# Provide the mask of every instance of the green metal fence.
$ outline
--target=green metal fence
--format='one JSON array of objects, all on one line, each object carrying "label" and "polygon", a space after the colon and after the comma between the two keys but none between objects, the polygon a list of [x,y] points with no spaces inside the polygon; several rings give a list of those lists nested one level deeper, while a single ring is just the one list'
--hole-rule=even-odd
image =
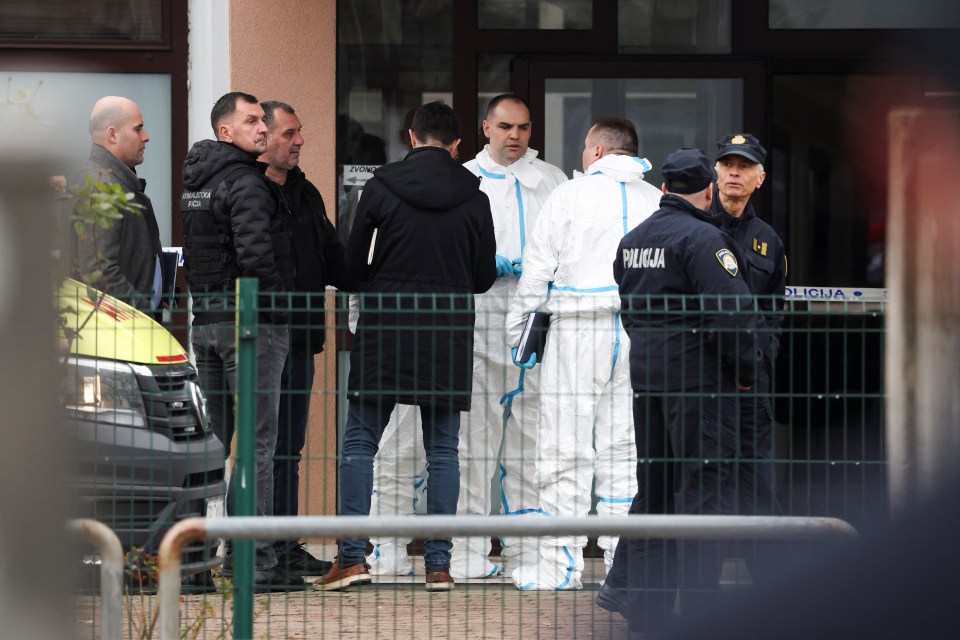
[{"label": "green metal fence", "polygon": [[[224,577],[219,567],[212,569],[212,585],[194,578],[196,594],[186,587],[180,622],[185,637],[244,637],[234,632],[252,628],[254,637],[514,637],[535,632],[539,637],[625,637],[626,622],[592,604],[594,594],[605,573],[602,552],[591,537],[586,548],[582,591],[519,591],[507,575],[461,580],[450,594],[427,594],[423,589],[422,541],[400,537],[394,542],[412,556],[415,576],[376,576],[372,585],[340,594],[312,590],[253,595],[254,549],[252,541],[239,539],[233,545],[232,577]],[[883,302],[793,301],[786,306],[779,358],[770,381],[774,431],[772,466],[777,498],[784,515],[838,517],[860,527],[886,508],[883,396]],[[255,404],[268,392],[256,375],[257,332],[265,312],[300,306],[326,310],[327,340],[310,393],[312,419],[302,460],[299,491],[304,504],[333,515],[337,501],[325,500],[335,482],[345,413],[350,322],[349,298],[342,293],[266,295],[245,283],[230,311],[237,313],[236,430],[233,460],[225,462],[236,480],[235,515],[248,515],[256,512],[254,429]],[[97,493],[97,511],[91,515],[120,530],[133,519],[154,519],[162,532],[187,515],[216,515],[225,486],[213,460],[221,450],[207,445],[206,466],[189,466],[182,478],[175,463],[165,465],[180,490],[195,488],[212,479],[220,487],[191,512],[156,488],[130,499],[121,474],[114,474],[112,489]],[[176,388],[159,388],[145,404],[143,424],[120,424],[119,413],[94,410],[83,417],[74,405],[70,414],[79,435],[113,432],[114,442],[139,427],[156,444],[162,419],[170,420],[177,406]],[[422,453],[413,447],[389,449],[393,458],[378,461],[376,484],[396,493],[394,503],[411,497],[406,513],[421,512],[430,488]],[[150,629],[156,610],[151,589],[129,580],[125,637],[142,637],[141,630]],[[183,456],[182,444],[172,439],[165,447],[129,455],[121,464],[126,469],[162,465],[165,457]],[[727,590],[746,583],[740,548],[729,546],[722,581]],[[437,305],[436,296],[407,310],[396,328],[424,337],[433,328],[418,321],[425,305]],[[175,313],[167,313],[164,322],[174,335],[187,344],[186,300]],[[117,379],[112,361],[125,356],[104,357],[95,353],[87,356],[99,364],[98,385]],[[474,401],[504,392],[483,387],[493,372],[473,371]],[[321,559],[334,560],[332,540],[310,539],[305,547]],[[506,451],[497,446],[495,456],[517,454],[530,463],[525,472],[535,476],[538,460],[536,450]],[[100,346],[134,339],[114,328],[97,328]],[[498,473],[487,479],[491,494],[490,513],[503,510]],[[192,378],[208,397],[233,393],[226,387],[212,388],[194,373]],[[137,388],[148,387],[146,369],[159,365],[132,364]],[[87,471],[96,456],[104,472],[103,460],[82,447],[77,469]],[[92,624],[77,624],[77,637],[97,637],[96,615]],[[83,396],[89,376],[71,377],[74,396]],[[811,551],[805,545],[777,547],[791,558]],[[87,590],[81,597],[82,611],[96,610],[96,597]],[[633,430],[632,417],[612,414],[609,422]],[[493,538],[491,561],[502,566],[499,538]],[[704,389],[703,398],[727,397],[727,389]],[[588,486],[588,502],[594,508],[604,497]],[[555,390],[540,388],[540,395],[554,394],[555,406],[565,406]],[[159,536],[142,551],[147,558],[156,552]],[[718,462],[747,466],[756,460],[737,459]],[[717,335],[700,335],[695,338],[712,344]],[[472,336],[473,323],[465,323],[460,331]],[[576,420],[577,416],[557,413],[556,420]],[[740,501],[734,501],[727,512],[738,513]],[[158,516],[158,505],[174,506]],[[402,473],[405,477],[391,481],[390,473]],[[184,557],[198,566],[195,553]],[[468,304],[457,313],[469,314]]]}]

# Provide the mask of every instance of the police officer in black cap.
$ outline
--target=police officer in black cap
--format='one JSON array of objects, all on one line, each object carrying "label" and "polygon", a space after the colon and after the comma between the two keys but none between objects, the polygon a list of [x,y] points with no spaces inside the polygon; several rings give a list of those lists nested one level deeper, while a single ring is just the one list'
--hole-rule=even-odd
[{"label": "police officer in black cap", "polygon": [[[773,419],[770,395],[770,379],[780,345],[787,264],[783,243],[771,226],[758,217],[749,198],[764,183],[766,151],[756,138],[748,133],[731,133],[719,141],[716,165],[717,179],[711,211],[721,217],[721,228],[729,232],[741,249],[749,266],[746,281],[764,315],[766,327],[759,336],[763,357],[760,364],[754,389],[740,397],[740,446],[737,470],[739,492],[733,508],[736,513],[744,515],[778,515],[780,511],[774,488],[772,423]],[[773,551],[771,543],[744,543],[745,558],[754,582],[762,582],[770,568]]]},{"label": "police officer in black cap", "polygon": [[[623,323],[631,338],[630,361],[634,403],[634,424],[638,454],[638,492],[631,505],[630,514],[722,514],[731,479],[730,461],[735,453],[737,393],[752,387],[757,357],[756,331],[762,323],[742,271],[743,259],[731,237],[719,228],[720,216],[709,213],[714,174],[704,153],[698,149],[681,149],[669,155],[661,170],[665,181],[660,209],[622,238],[613,266],[622,302]],[[684,541],[679,548],[684,561],[679,565],[675,542],[663,540],[629,540],[620,538],[613,565],[596,599],[598,605],[627,617],[631,631],[658,632],[670,618],[679,584],[684,615],[700,610],[718,595],[722,557],[718,541]]]}]

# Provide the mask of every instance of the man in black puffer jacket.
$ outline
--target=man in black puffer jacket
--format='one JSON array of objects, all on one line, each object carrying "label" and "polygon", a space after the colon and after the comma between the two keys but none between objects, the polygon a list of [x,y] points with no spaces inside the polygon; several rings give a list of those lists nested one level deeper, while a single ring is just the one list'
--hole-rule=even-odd
[{"label": "man in black puffer jacket", "polygon": [[[283,219],[284,202],[278,187],[264,176],[265,166],[256,161],[266,147],[267,129],[263,121],[264,111],[254,96],[234,91],[218,99],[211,113],[211,122],[218,140],[204,140],[193,145],[184,162],[183,175],[185,189],[181,201],[184,235],[184,258],[187,282],[193,298],[192,344],[201,384],[207,396],[211,427],[225,445],[228,457],[234,429],[233,397],[236,391],[236,309],[235,290],[237,278],[256,278],[261,295],[259,305],[256,417],[256,515],[272,516],[273,494],[273,455],[276,446],[280,380],[288,349],[288,328],[283,293],[293,290],[295,271],[291,255],[290,238]],[[304,587],[301,577],[288,576],[279,566],[272,542],[256,541],[255,589],[260,592]],[[232,481],[227,496],[227,512],[233,514],[234,487]],[[224,574],[232,572],[232,558],[229,545]]]},{"label": "man in black puffer jacket", "polygon": [[[352,348],[349,384],[349,405],[340,469],[342,515],[369,515],[373,477],[373,462],[383,430],[396,403],[420,406],[429,476],[428,514],[455,514],[459,490],[458,442],[461,411],[469,410],[471,401],[474,329],[473,294],[486,292],[496,280],[496,243],[489,201],[479,188],[479,179],[453,159],[459,142],[459,121],[451,108],[436,101],[419,107],[412,122],[411,137],[413,149],[403,161],[382,166],[366,184],[346,250],[347,266],[361,281],[361,307],[355,341]],[[359,539],[340,540],[339,561],[316,586],[323,590],[337,590],[372,581],[365,563],[366,541]],[[431,591],[450,590],[450,539],[430,539],[425,542],[426,588]]]}]

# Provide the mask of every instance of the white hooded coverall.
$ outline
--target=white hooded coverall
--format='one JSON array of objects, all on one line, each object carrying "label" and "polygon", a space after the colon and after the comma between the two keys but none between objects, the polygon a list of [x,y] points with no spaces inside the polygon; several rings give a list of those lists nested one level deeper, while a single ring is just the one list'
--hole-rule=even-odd
[{"label": "white hooded coverall", "polygon": [[[527,315],[536,309],[553,313],[540,370],[540,404],[536,462],[540,513],[549,516],[584,516],[590,513],[594,480],[598,515],[626,515],[636,491],[636,459],[629,366],[629,340],[620,321],[620,301],[612,265],[621,237],[659,208],[660,191],[642,179],[650,164],[644,159],[622,155],[605,155],[593,163],[585,174],[557,188],[546,202],[526,245],[523,272],[507,318],[507,343],[517,344]],[[520,589],[580,589],[585,536],[551,536],[540,539],[540,560],[514,569],[511,576]],[[602,535],[598,540],[609,568],[618,538]]]},{"label": "white hooded coverall", "polygon": [[[536,449],[538,371],[523,371],[514,365],[505,331],[507,309],[516,290],[518,277],[511,275],[498,278],[490,291],[475,297],[476,321],[473,370],[473,397],[470,414],[462,416],[459,450],[461,477],[457,514],[486,514],[490,512],[490,487],[493,477],[499,478],[499,510],[506,515],[536,515],[538,501],[533,460]],[[516,262],[524,261],[527,236],[535,224],[542,206],[552,191],[568,179],[561,170],[537,158],[538,152],[529,148],[525,155],[507,167],[498,164],[490,157],[488,144],[473,160],[464,164],[466,168],[481,178],[481,189],[490,199],[498,254]],[[455,578],[481,577],[495,573],[499,568],[488,560],[490,545],[488,537],[454,538],[450,574]],[[537,557],[536,538],[506,538],[502,540],[504,555],[509,563],[519,565],[524,557]],[[519,385],[523,373],[523,392],[504,398]]]}]

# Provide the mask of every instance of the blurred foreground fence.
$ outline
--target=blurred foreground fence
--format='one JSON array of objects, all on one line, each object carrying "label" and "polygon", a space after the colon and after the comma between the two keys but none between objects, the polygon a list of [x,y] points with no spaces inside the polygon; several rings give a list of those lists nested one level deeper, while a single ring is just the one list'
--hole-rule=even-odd
[{"label": "blurred foreground fence", "polygon": [[[527,519],[513,518],[504,520],[491,516],[456,516],[431,515],[418,518],[386,517],[373,519],[355,516],[249,518],[193,519],[180,522],[165,537],[160,550],[159,628],[161,640],[180,638],[180,558],[184,544],[201,539],[228,539],[269,540],[318,536],[344,537],[389,536],[437,537],[490,535],[496,533],[516,536],[617,535],[629,538],[670,539],[753,540],[839,540],[856,538],[857,531],[844,521],[830,518],[743,516],[650,515],[625,518],[608,517]],[[253,598],[251,592],[235,594],[234,629],[238,637],[253,637]]]},{"label": "blurred foreground fence", "polygon": [[[298,400],[307,400],[310,416],[302,449],[278,451],[270,458],[288,483],[297,475],[295,513],[313,516],[337,514],[337,469],[347,404],[351,321],[347,296],[338,293],[273,295],[248,291],[225,310],[239,313],[236,333],[239,350],[235,380],[220,376],[215,385],[191,364],[192,353],[173,342],[190,343],[186,300],[163,320],[169,334],[117,304],[95,304],[83,289],[62,295],[79,309],[96,308],[102,322],[88,323],[72,351],[71,372],[64,386],[65,418],[80,443],[77,468],[80,515],[97,518],[118,532],[126,551],[140,549],[147,560],[146,575],[155,572],[161,537],[174,525],[207,515],[206,531],[179,561],[188,576],[184,590],[207,593],[188,597],[175,623],[186,637],[234,636],[235,604],[252,602],[243,622],[256,621],[257,636],[318,637],[323,632],[364,635],[392,637],[424,633],[418,622],[403,622],[424,615],[433,621],[426,635],[457,638],[468,627],[476,637],[515,637],[526,623],[572,625],[568,638],[600,628],[590,594],[517,594],[515,606],[503,604],[512,586],[508,576],[457,582],[463,610],[439,609],[438,601],[406,595],[410,584],[422,589],[422,580],[401,575],[381,578],[358,595],[299,592],[255,598],[249,577],[252,539],[267,529],[275,536],[308,537],[310,551],[330,561],[334,551],[319,544],[344,533],[389,538],[404,552],[419,555],[427,524],[401,523],[392,517],[423,513],[430,479],[413,421],[390,444],[383,442],[374,477],[379,516],[358,529],[344,519],[261,520],[241,534],[249,519],[210,520],[224,511],[226,454],[217,434],[226,433],[225,424],[209,424],[208,403],[237,397],[237,411],[221,417],[237,424],[234,477],[247,479],[235,485],[236,516],[254,514],[253,468],[264,457],[255,450],[252,424],[256,403],[270,392],[256,375],[249,351],[266,316],[279,311],[309,339],[295,348],[307,356],[312,385],[280,388],[280,435],[291,429],[291,409]],[[771,468],[780,514],[802,518],[838,518],[859,528],[886,509],[886,465],[883,392],[884,298],[793,294],[785,306],[778,358],[771,376],[772,456],[767,460],[736,459],[713,461],[733,466],[763,463]],[[354,307],[394,305],[399,311],[380,343],[424,344],[436,326],[421,321],[424,310],[444,309],[457,332],[473,336],[474,322],[457,322],[472,313],[487,335],[476,338],[486,346],[501,329],[508,299],[478,305],[447,303],[441,297],[394,299],[380,294]],[[522,461],[526,482],[534,486],[539,459],[536,449],[511,450],[496,436],[490,477],[479,478],[461,471],[461,483],[489,485],[489,514],[507,512],[500,464],[511,458]],[[641,531],[649,522],[621,522],[606,530],[607,518],[595,516],[566,531],[590,536],[584,582],[589,591],[605,574],[596,536]],[[519,370],[511,365],[497,371],[473,365],[473,402],[495,407],[518,380]],[[128,601],[125,635],[135,637],[165,612],[149,596]],[[550,525],[503,518],[494,530],[482,529],[484,538],[493,538],[493,559],[514,526],[545,533]],[[223,579],[214,551],[218,538],[236,537],[234,579]],[[536,387],[536,371],[527,377],[527,397],[552,397],[560,405],[585,389],[576,385],[563,390]],[[684,338],[712,350],[719,338],[748,339],[706,325]],[[608,410],[609,424],[633,433],[633,415]],[[131,580],[128,567],[129,592],[153,593],[156,578]],[[709,319],[699,305],[685,304],[678,314]],[[707,401],[734,393],[723,389],[704,389],[697,393]],[[580,333],[584,351],[596,349],[601,337]],[[589,419],[570,410],[556,416],[570,422]],[[432,532],[465,532],[456,520]],[[78,625],[77,637],[93,637],[95,625]],[[754,510],[741,511],[736,500],[729,514],[771,515]],[[603,497],[595,487],[587,501],[594,509]],[[572,350],[561,357],[587,362],[583,353]],[[487,384],[490,379],[510,382],[506,389]],[[628,358],[627,343],[620,343],[618,357]],[[536,367],[541,371],[553,364],[548,358]],[[422,576],[422,561],[411,568]],[[541,607],[551,598],[552,613]],[[475,611],[486,611],[481,625]],[[326,341],[319,353],[318,335]]]}]

